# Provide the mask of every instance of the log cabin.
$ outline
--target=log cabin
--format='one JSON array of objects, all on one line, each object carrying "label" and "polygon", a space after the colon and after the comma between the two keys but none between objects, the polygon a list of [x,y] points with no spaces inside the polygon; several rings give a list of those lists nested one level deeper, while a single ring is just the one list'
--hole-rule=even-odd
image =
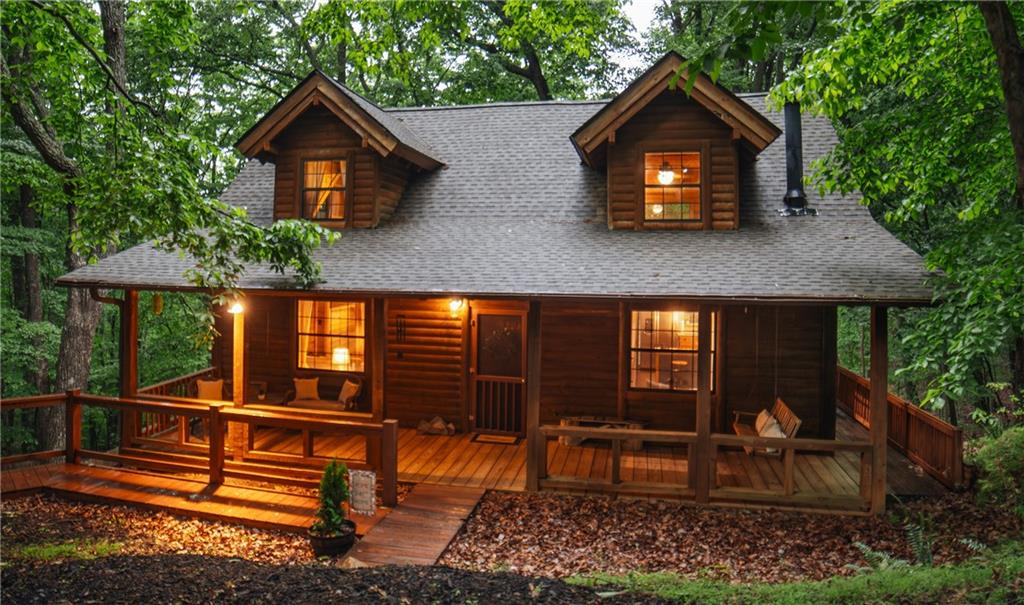
[{"label": "log cabin", "polygon": [[[702,503],[878,513],[886,506],[886,308],[930,303],[923,259],[875,222],[856,196],[805,192],[802,171],[836,144],[831,123],[789,104],[782,113],[771,109],[764,94],[734,94],[700,74],[690,94],[676,80],[685,60],[670,52],[610,100],[495,103],[454,107],[382,108],[320,72],[313,72],[236,142],[247,161],[221,198],[264,226],[283,219],[312,220],[343,233],[338,243],[317,250],[323,280],[308,290],[265,266],[249,266],[239,284],[242,296],[233,309],[218,308],[210,372],[226,380],[223,398],[237,407],[353,424],[395,421],[402,428],[397,453],[400,478],[414,481],[436,476],[498,488],[624,493],[682,498]],[[61,277],[64,286],[122,291],[122,397],[139,396],[135,326],[139,291],[191,290],[188,259],[143,243]],[[836,434],[837,308],[840,304],[871,307],[871,430],[855,439]],[[247,432],[228,436],[231,457],[258,462],[314,465],[345,453],[346,441],[303,430],[300,438],[250,424]],[[791,435],[737,429],[739,414],[772,410],[778,401],[798,420]],[[149,428],[125,421],[125,446],[141,443]],[[426,437],[414,431],[437,417],[446,435]],[[190,429],[181,428],[178,446],[202,445]],[[297,397],[296,389],[307,390],[315,378],[314,396]],[[380,459],[368,444],[365,462]]]}]

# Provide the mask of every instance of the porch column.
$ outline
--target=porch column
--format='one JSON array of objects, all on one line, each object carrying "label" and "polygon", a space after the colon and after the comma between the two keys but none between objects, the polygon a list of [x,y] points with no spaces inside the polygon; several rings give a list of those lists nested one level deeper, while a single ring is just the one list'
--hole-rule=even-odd
[{"label": "porch column", "polygon": [[[120,313],[119,330],[119,395],[123,398],[132,398],[137,395],[138,385],[138,291],[133,289],[126,289],[122,298],[118,305]],[[121,412],[121,447],[130,447],[137,431],[138,414],[131,412]]]},{"label": "porch column", "polygon": [[[232,402],[235,407],[243,407],[245,392],[245,313],[241,302],[234,302],[229,306],[228,311],[232,316]],[[235,422],[228,425],[228,445],[232,448],[234,457],[239,460],[243,455],[248,444],[248,425]]]},{"label": "porch column", "polygon": [[711,426],[711,310],[706,304],[699,307],[696,411],[696,430],[697,438],[696,447],[690,452],[689,471],[692,475],[691,483],[694,487],[696,501],[700,503],[708,503],[711,480],[710,455],[711,445],[710,438]]},{"label": "porch column", "polygon": [[539,429],[540,422],[539,415],[541,387],[540,381],[541,371],[541,301],[531,301],[527,319],[527,357],[526,390],[527,401],[526,416],[526,428],[527,440],[526,444],[527,478],[526,487],[528,491],[539,491],[539,479],[546,474],[541,465],[546,465],[546,459],[541,458],[545,456],[546,450]]},{"label": "porch column", "polygon": [[386,356],[387,322],[385,302],[384,298],[373,298],[372,302],[371,335],[371,353],[372,357],[371,374],[372,378],[371,399],[371,407],[374,422],[381,422],[384,418],[384,391]]},{"label": "porch column", "polygon": [[870,438],[872,445],[871,500],[871,513],[878,514],[884,512],[886,493],[886,465],[888,422],[887,397],[888,393],[887,377],[888,367],[887,324],[887,308],[883,306],[873,306],[871,310],[870,392]]}]

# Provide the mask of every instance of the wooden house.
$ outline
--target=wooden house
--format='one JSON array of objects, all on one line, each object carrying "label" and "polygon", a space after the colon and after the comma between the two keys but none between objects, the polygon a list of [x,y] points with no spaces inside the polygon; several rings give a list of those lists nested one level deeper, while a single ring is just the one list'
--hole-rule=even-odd
[{"label": "wooden house", "polygon": [[[884,507],[886,422],[886,308],[930,303],[923,260],[874,221],[856,197],[803,192],[802,167],[827,153],[837,140],[829,122],[787,105],[788,118],[768,107],[764,94],[735,95],[700,75],[690,95],[672,83],[683,59],[669,53],[612,100],[520,102],[451,107],[383,109],[320,72],[312,73],[239,140],[236,148],[250,160],[221,197],[261,225],[284,219],[313,220],[343,232],[339,243],[316,251],[324,281],[308,290],[263,266],[248,267],[236,315],[219,308],[212,366],[230,384],[224,396],[239,407],[353,424],[396,420],[403,429],[397,455],[400,474],[408,456],[432,456],[413,429],[437,416],[453,426],[460,447],[435,464],[466,469],[466,479],[519,477],[519,488],[660,494],[712,503],[878,511]],[[138,291],[189,290],[189,260],[142,244],[60,278],[65,286],[124,290],[123,397],[137,396],[134,319]],[[872,433],[859,440],[836,439],[836,314],[838,305],[869,305],[872,310]],[[781,437],[735,434],[735,414],[771,409],[778,399],[800,420],[797,433]],[[272,456],[274,438],[254,425],[252,434],[233,443],[235,457],[284,463]],[[343,447],[306,429],[296,463],[314,465]],[[318,378],[320,408],[294,404],[295,378]],[[347,409],[334,403],[349,378],[363,386]],[[471,446],[486,443],[502,468],[487,467]],[[778,478],[777,483],[752,478],[760,472]],[[429,465],[408,469],[410,480]],[[778,448],[779,457],[757,455]]]}]

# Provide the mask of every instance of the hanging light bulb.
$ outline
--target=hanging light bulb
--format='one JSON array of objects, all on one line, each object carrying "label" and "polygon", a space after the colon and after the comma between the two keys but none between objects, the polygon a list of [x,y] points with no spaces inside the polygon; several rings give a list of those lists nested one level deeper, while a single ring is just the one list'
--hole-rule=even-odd
[{"label": "hanging light bulb", "polygon": [[659,169],[657,177],[658,181],[661,185],[671,185],[674,181],[676,177],[676,173],[672,168],[667,161],[663,161]]}]

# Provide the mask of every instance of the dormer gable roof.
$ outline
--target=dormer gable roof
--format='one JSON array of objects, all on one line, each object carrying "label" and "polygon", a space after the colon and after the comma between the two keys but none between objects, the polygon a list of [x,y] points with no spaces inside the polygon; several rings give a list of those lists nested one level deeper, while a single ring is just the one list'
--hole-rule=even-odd
[{"label": "dormer gable roof", "polygon": [[386,157],[396,155],[425,170],[433,170],[443,165],[436,152],[399,118],[386,112],[375,104],[318,70],[314,70],[238,140],[235,145],[236,149],[248,158],[275,154],[272,141],[311,106],[323,105],[363,139],[364,144]]},{"label": "dormer gable roof", "polygon": [[[583,162],[589,166],[599,165],[602,146],[613,140],[615,132],[663,92],[674,86],[682,87],[688,76],[684,68],[686,60],[676,52],[670,51],[576,130],[570,138]],[[783,132],[763,115],[734,94],[701,73],[697,77],[690,95],[693,100],[710,111],[733,129],[733,137],[742,141],[755,153],[762,151]],[[673,80],[682,68],[682,74],[674,84]]]}]

